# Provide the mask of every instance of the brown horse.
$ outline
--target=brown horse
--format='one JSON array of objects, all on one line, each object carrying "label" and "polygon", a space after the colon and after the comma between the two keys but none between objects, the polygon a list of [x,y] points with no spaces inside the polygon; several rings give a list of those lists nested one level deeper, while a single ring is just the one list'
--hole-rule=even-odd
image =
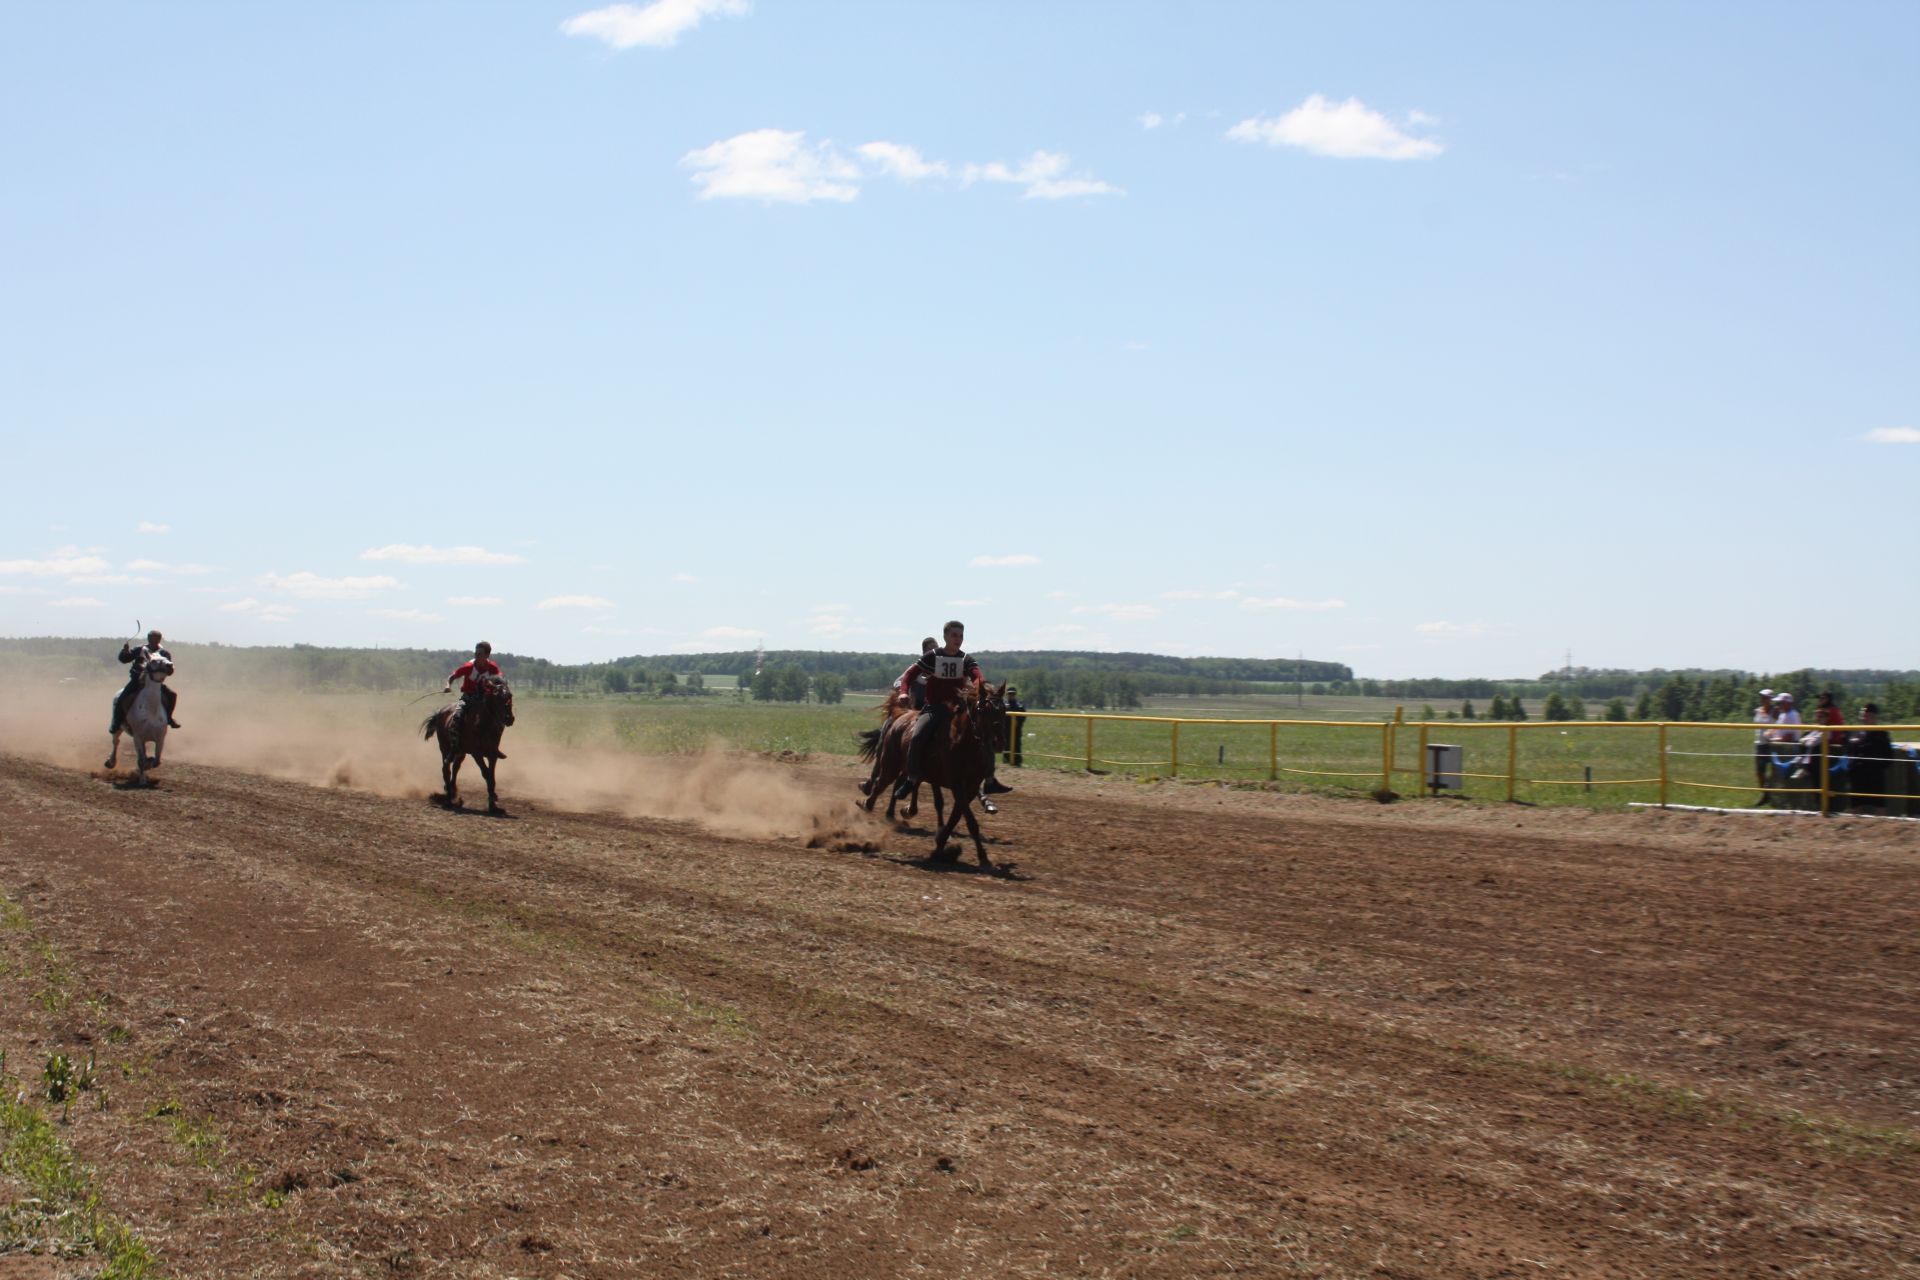
[{"label": "brown horse", "polygon": [[[989,752],[1003,716],[1004,686],[972,686],[962,693],[945,732],[929,742],[922,780],[933,787],[937,806],[941,788],[953,792],[955,803],[952,813],[937,823],[933,861],[950,863],[958,859],[960,850],[947,844],[958,824],[964,819],[982,869],[997,870],[987,853],[973,805],[990,770]],[[916,714],[909,708],[899,715],[889,701],[887,725],[871,737],[862,752],[868,760],[880,755],[880,776],[865,805],[870,813],[883,787],[889,788],[905,764],[907,740]],[[887,768],[889,738],[898,754],[892,768]]]},{"label": "brown horse", "polygon": [[482,773],[488,791],[488,814],[504,817],[506,811],[498,804],[495,780],[500,741],[505,728],[514,724],[513,698],[506,679],[492,674],[479,677],[479,689],[453,725],[454,711],[462,709],[454,703],[439,709],[423,721],[423,740],[437,737],[441,754],[445,804],[457,810],[462,804],[457,787],[457,777],[465,758],[471,756]]},{"label": "brown horse", "polygon": [[[874,764],[869,778],[864,785],[869,797],[865,807],[870,813],[883,791],[890,798],[885,817],[890,821],[895,821],[898,798],[892,795],[893,787],[904,771],[907,757],[907,740],[918,711],[896,690],[891,692],[881,706],[882,727],[858,734],[862,744],[859,757]],[[933,790],[937,825],[945,822],[944,802],[940,788]],[[910,797],[905,818],[917,817],[920,789],[916,787]]]}]

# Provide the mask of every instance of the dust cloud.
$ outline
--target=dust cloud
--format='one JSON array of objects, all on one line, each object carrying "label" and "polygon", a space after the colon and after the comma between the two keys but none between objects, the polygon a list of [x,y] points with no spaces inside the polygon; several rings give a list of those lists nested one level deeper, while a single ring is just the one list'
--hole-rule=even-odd
[{"label": "dust cloud", "polygon": [[[690,755],[649,755],[628,748],[571,741],[580,737],[577,711],[561,727],[558,714],[541,701],[522,698],[502,746],[510,755],[499,767],[498,784],[503,807],[524,799],[554,809],[689,821],[718,834],[753,839],[797,839],[812,847],[871,848],[879,826],[848,802],[829,797],[776,762],[714,744]],[[213,765],[307,784],[424,800],[440,792],[439,749],[423,738],[422,721],[449,699],[438,695],[411,703],[405,694],[309,694],[182,685],[177,715],[185,727],[170,734],[158,778],[165,784],[166,764]],[[0,752],[96,772],[106,757],[111,699],[118,685],[95,688],[76,680],[47,685],[0,679]],[[458,777],[462,799],[470,806],[485,806],[485,782],[469,759]],[[129,761],[130,740],[122,738],[122,764]]]}]

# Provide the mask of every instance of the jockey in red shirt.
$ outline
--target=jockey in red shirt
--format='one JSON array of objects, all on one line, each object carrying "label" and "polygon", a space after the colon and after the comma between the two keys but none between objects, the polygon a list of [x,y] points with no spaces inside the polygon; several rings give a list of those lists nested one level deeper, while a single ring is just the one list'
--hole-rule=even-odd
[{"label": "jockey in red shirt", "polygon": [[[457,733],[460,715],[469,707],[477,703],[481,691],[480,678],[487,675],[503,675],[501,668],[491,660],[492,647],[489,642],[483,641],[475,645],[473,658],[455,668],[449,675],[443,685],[443,692],[450,692],[455,678],[461,679],[461,701],[447,722]],[[498,756],[505,759],[505,752],[499,751]]]},{"label": "jockey in red shirt", "polygon": [[[985,685],[985,675],[975,660],[961,649],[965,629],[959,621],[949,621],[943,630],[945,644],[924,654],[902,677],[902,683],[909,683],[917,676],[925,680],[925,705],[920,710],[909,739],[906,771],[895,789],[895,798],[906,799],[917,786],[933,734],[944,730],[966,685]],[[989,795],[1010,792],[1012,788],[998,781],[993,772],[993,761],[990,752],[987,758],[987,779],[981,790]],[[982,803],[988,812],[998,812],[988,799]]]},{"label": "jockey in red shirt", "polygon": [[[896,683],[895,688],[901,699],[909,702],[917,711],[926,705],[926,679],[922,671],[921,662],[917,660],[907,668]],[[939,647],[938,642],[931,637],[924,637],[921,647],[922,658]]]}]

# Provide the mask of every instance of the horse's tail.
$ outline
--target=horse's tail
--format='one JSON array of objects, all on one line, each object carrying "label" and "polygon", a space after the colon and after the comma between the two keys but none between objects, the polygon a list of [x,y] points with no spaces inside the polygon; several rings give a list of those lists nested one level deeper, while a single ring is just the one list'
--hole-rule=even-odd
[{"label": "horse's tail", "polygon": [[434,737],[438,728],[441,714],[439,710],[428,716],[423,722],[423,740],[429,740]]},{"label": "horse's tail", "polygon": [[872,729],[860,733],[856,735],[862,742],[859,754],[861,760],[871,762],[877,757],[883,732],[879,729]]}]

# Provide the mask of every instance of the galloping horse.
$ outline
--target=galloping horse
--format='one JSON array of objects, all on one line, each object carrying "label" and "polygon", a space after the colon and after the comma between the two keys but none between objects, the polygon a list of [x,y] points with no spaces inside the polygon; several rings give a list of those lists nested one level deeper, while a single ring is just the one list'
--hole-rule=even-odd
[{"label": "galloping horse", "polygon": [[505,678],[486,674],[478,679],[478,695],[459,718],[457,729],[449,724],[458,705],[450,704],[437,710],[422,723],[423,739],[437,738],[442,757],[444,800],[452,808],[462,807],[457,787],[457,777],[466,756],[471,756],[484,777],[488,795],[487,813],[498,816],[506,814],[497,801],[495,777],[500,741],[505,728],[514,724],[513,697]]},{"label": "galloping horse", "polygon": [[[127,732],[136,755],[136,770],[133,785],[147,787],[155,785],[147,776],[148,769],[158,769],[169,726],[162,696],[164,681],[175,670],[170,660],[157,654],[150,657],[144,665],[139,688],[125,714],[122,730],[113,731],[110,754],[105,763],[107,770],[116,768],[121,731]],[[145,752],[147,743],[152,743],[153,753],[150,762]]]},{"label": "galloping horse", "polygon": [[[904,772],[907,755],[907,744],[917,712],[909,700],[895,691],[890,691],[880,708],[882,721],[881,728],[864,731],[856,735],[861,742],[860,758],[874,764],[869,779],[861,784],[870,798],[866,807],[869,812],[883,791],[889,796],[889,804],[885,817],[895,822],[898,799],[892,795],[893,785]],[[945,822],[945,807],[941,790],[937,786],[933,791],[937,825]],[[920,788],[916,787],[910,797],[905,817],[910,820],[918,815]]]},{"label": "galloping horse", "polygon": [[[975,686],[963,692],[946,734],[930,741],[922,780],[933,787],[937,814],[942,807],[941,788],[952,791],[956,802],[952,814],[937,819],[933,861],[956,862],[961,851],[947,841],[964,818],[982,869],[994,870],[972,807],[990,768],[989,752],[1004,714],[1004,684],[997,686]],[[883,727],[863,735],[862,758],[880,763],[865,809],[871,813],[883,789],[889,792],[905,766],[907,743],[916,714],[891,696],[882,711],[888,718]],[[893,805],[890,801],[888,817],[893,817]]]}]

